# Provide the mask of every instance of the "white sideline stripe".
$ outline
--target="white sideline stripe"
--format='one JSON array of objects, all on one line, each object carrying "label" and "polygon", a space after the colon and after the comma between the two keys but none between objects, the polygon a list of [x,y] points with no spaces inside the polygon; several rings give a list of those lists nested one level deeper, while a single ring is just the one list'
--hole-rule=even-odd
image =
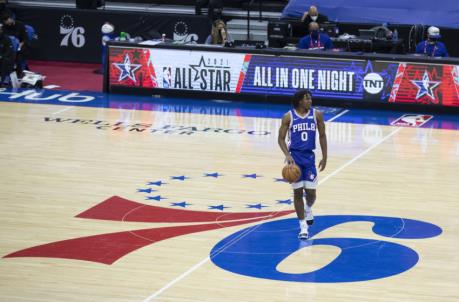
[{"label": "white sideline stripe", "polygon": [[204,259],[189,269],[160,289],[145,299],[144,302],[147,302],[152,300],[158,296],[163,292],[185,277],[204,264],[210,260],[209,256]]},{"label": "white sideline stripe", "polygon": [[65,108],[57,111],[51,114],[55,115],[53,114],[58,114],[68,110],[74,108],[74,106],[69,106]]},{"label": "white sideline stripe", "polygon": [[325,122],[330,122],[340,117],[350,111],[348,110],[344,110],[344,111],[340,113],[328,120]]},{"label": "white sideline stripe", "polygon": [[[319,181],[319,185],[322,184],[329,179],[334,176],[357,160],[362,157],[369,152],[395,134],[402,129],[401,127],[396,129],[384,137],[379,141],[375,143],[365,150],[346,163],[330,174],[321,181]],[[207,257],[171,281],[160,289],[149,296],[142,302],[149,302],[157,297],[166,290],[173,286],[175,284],[210,260],[209,255]],[[342,116],[347,111],[340,113]],[[220,253],[225,249],[222,249],[218,252]],[[232,245],[230,243],[226,248]],[[252,229],[255,230],[256,228]],[[237,240],[233,241],[236,242]]]},{"label": "white sideline stripe", "polygon": [[59,88],[61,87],[59,85],[55,85],[49,84],[51,85],[47,85],[42,88],[48,89],[52,89]]}]

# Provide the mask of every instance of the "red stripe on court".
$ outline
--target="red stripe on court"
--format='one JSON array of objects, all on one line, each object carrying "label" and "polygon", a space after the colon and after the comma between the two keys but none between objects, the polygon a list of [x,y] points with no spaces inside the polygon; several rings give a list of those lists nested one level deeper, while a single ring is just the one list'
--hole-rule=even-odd
[{"label": "red stripe on court", "polygon": [[[165,223],[194,222],[208,222],[225,221],[247,219],[265,217],[276,214],[277,212],[250,212],[228,213],[215,212],[197,211],[167,208],[143,204],[125,199],[118,196],[113,196],[93,207],[75,216],[79,218],[133,222]],[[287,211],[279,212],[282,215],[287,215],[294,211]]]},{"label": "red stripe on court", "polygon": [[208,224],[153,228],[113,233],[78,238],[54,242],[21,250],[10,254],[3,258],[24,257],[36,257],[59,258],[88,261],[106,264],[110,265],[124,256],[136,250],[163,240],[183,235],[234,226],[266,220],[286,215],[294,211],[286,211],[275,213],[271,216],[239,221],[223,222],[216,222]]}]

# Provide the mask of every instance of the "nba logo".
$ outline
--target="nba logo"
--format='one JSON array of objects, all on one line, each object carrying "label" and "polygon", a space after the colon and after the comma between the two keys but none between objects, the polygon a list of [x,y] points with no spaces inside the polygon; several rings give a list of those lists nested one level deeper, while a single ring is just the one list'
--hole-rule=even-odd
[{"label": "nba logo", "polygon": [[391,125],[395,126],[410,127],[419,127],[423,125],[428,121],[434,117],[432,115],[412,114],[406,114],[392,122],[391,121]]},{"label": "nba logo", "polygon": [[163,67],[163,88],[172,88],[171,69],[171,67]]}]

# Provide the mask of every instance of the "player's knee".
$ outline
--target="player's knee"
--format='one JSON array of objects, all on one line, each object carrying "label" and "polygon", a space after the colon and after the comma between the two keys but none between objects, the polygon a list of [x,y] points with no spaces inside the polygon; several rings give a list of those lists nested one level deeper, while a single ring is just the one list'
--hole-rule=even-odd
[{"label": "player's knee", "polygon": [[315,202],[316,198],[316,192],[314,191],[308,191],[306,197],[306,201],[309,206],[310,206]]},{"label": "player's knee", "polygon": [[294,199],[297,200],[301,200],[303,196],[303,192],[302,189],[298,189],[294,190]]}]

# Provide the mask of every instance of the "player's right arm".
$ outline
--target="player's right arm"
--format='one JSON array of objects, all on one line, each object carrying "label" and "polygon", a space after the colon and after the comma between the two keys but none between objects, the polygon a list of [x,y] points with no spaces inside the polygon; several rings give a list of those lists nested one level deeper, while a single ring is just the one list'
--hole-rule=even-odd
[{"label": "player's right arm", "polygon": [[281,125],[279,129],[278,138],[278,143],[281,149],[284,154],[286,159],[284,160],[289,164],[294,164],[294,161],[292,157],[289,152],[285,139],[286,139],[287,131],[289,130],[291,119],[291,115],[287,112],[283,117],[281,121]]}]

